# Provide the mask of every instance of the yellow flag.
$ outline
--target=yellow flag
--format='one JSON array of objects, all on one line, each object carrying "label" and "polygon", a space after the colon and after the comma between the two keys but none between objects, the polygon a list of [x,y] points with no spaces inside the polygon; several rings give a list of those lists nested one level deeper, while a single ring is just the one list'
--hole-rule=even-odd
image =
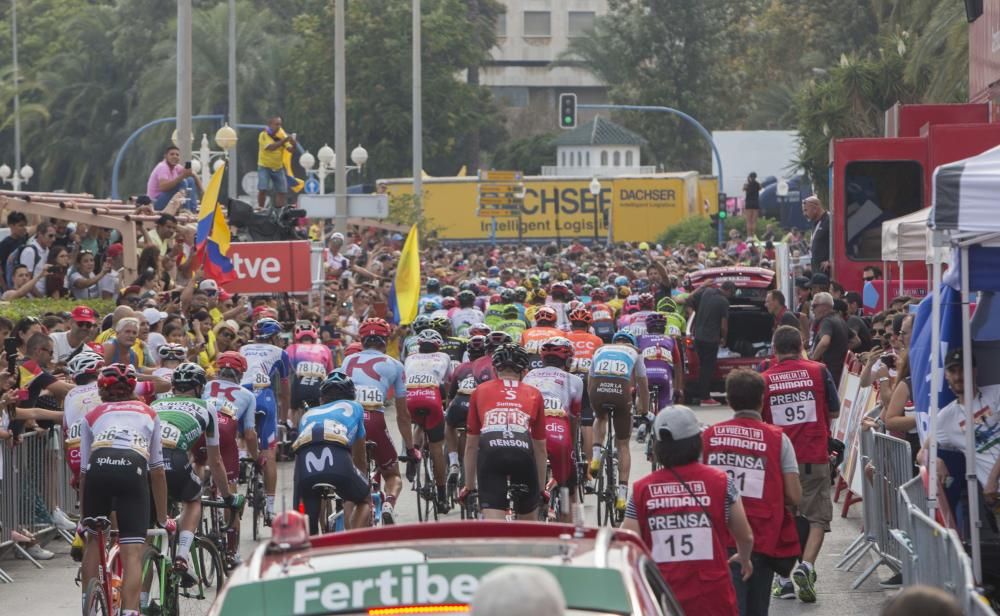
[{"label": "yellow flag", "polygon": [[390,296],[395,323],[405,325],[411,323],[417,315],[420,292],[420,266],[419,243],[417,226],[413,225],[406,238],[401,254]]}]

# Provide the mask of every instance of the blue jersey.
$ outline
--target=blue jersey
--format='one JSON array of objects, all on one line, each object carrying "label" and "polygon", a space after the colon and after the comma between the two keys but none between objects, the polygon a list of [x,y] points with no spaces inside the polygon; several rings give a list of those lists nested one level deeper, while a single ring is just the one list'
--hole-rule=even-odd
[{"label": "blue jersey", "polygon": [[291,364],[286,351],[272,344],[260,343],[244,344],[240,350],[241,355],[246,359],[248,367],[241,380],[241,385],[257,394],[264,390],[270,390],[272,394],[277,395],[277,384],[279,380],[286,381],[291,373]]},{"label": "blue jersey", "polygon": [[241,434],[248,429],[255,429],[255,415],[256,403],[255,396],[246,389],[235,383],[228,381],[216,379],[208,382],[204,389],[202,398],[217,412],[229,414],[235,418]]},{"label": "blue jersey", "polygon": [[639,352],[631,345],[621,344],[611,344],[598,347],[593,355],[589,375],[591,379],[597,377],[627,380],[631,380],[633,375],[642,377],[646,375],[644,363],[639,360]]},{"label": "blue jersey", "polygon": [[336,444],[350,449],[354,443],[365,438],[364,415],[364,410],[360,404],[352,400],[340,400],[309,409],[302,417],[299,423],[298,437],[293,445],[293,451],[306,444],[320,442]]},{"label": "blue jersey", "polygon": [[429,302],[436,302],[440,307],[443,297],[439,294],[424,294],[419,298],[418,303],[418,313],[423,315],[425,306]]},{"label": "blue jersey", "polygon": [[397,398],[404,398],[406,395],[404,366],[400,362],[377,350],[367,349],[359,353],[351,355],[344,360],[341,370],[354,381],[356,393],[356,399],[366,410],[383,411],[389,399],[390,391]]}]

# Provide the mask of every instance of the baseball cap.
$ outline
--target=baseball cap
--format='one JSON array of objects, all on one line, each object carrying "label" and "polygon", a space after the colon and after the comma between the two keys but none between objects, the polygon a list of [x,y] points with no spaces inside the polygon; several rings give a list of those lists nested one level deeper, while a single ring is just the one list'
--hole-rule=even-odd
[{"label": "baseball cap", "polygon": [[218,334],[222,329],[230,330],[234,334],[239,334],[239,327],[237,323],[231,319],[227,319],[229,320],[224,320],[215,325],[213,329],[214,333]]},{"label": "baseball cap", "polygon": [[219,293],[219,297],[220,301],[226,301],[232,298],[233,294],[228,292],[224,289],[220,289]]},{"label": "baseball cap", "polygon": [[168,314],[155,308],[147,308],[142,311],[144,317],[150,326],[154,325],[164,319],[167,318]]},{"label": "baseball cap", "polygon": [[115,257],[120,256],[123,252],[123,245],[120,243],[114,243],[109,246],[106,252],[107,257]]},{"label": "baseball cap", "polygon": [[74,322],[91,323],[97,323],[97,313],[92,308],[81,305],[75,307],[70,314],[71,318]]},{"label": "baseball cap", "polygon": [[679,440],[701,435],[701,426],[694,412],[688,407],[681,405],[674,405],[665,408],[657,415],[653,425],[653,433],[656,440],[661,440],[661,433],[668,432],[673,440]]},{"label": "baseball cap", "polygon": [[204,291],[218,291],[218,286],[217,282],[213,279],[204,279],[199,285],[199,290]]},{"label": "baseball cap", "polygon": [[[964,355],[962,347],[957,347],[952,349],[945,355],[944,364],[945,370],[955,366],[964,366]],[[972,365],[975,366],[975,358],[973,357]]]},{"label": "baseball cap", "polygon": [[829,277],[825,274],[821,273],[815,273],[812,277],[809,284],[812,287],[827,287],[830,285],[830,281]]},{"label": "baseball cap", "polygon": [[810,286],[810,279],[804,276],[800,276],[795,278],[795,287],[797,288],[808,289]]}]

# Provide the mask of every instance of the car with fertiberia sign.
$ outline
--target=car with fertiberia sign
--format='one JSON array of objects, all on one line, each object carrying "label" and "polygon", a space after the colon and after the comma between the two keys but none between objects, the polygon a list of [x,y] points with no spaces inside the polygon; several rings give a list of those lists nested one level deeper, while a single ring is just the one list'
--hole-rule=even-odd
[{"label": "car with fertiberia sign", "polygon": [[[273,539],[257,548],[250,559],[233,572],[209,613],[214,616],[286,616],[434,614],[439,615],[466,614],[481,579],[492,570],[509,565],[523,565],[541,568],[551,573],[561,585],[570,616],[669,616],[683,614],[640,538],[633,533],[614,529],[577,528],[570,525],[481,521],[389,526],[309,537],[302,514],[287,511],[275,519]],[[518,614],[516,598],[512,600],[512,615]]]}]

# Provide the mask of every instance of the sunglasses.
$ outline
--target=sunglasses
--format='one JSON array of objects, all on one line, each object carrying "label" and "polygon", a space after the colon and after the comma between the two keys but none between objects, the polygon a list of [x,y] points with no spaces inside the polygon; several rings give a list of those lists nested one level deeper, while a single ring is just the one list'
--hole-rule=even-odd
[{"label": "sunglasses", "polygon": [[95,325],[94,323],[86,322],[75,322],[75,325],[80,328],[85,329],[89,329],[94,327]]},{"label": "sunglasses", "polygon": [[864,278],[863,276],[863,281],[868,282],[870,282],[874,280],[874,277],[872,276],[865,276]]},{"label": "sunglasses", "polygon": [[204,294],[209,297],[213,297],[217,295],[217,291],[215,290],[209,289],[203,291]]},{"label": "sunglasses", "polygon": [[220,337],[227,338],[235,338],[235,334],[230,331],[226,330],[223,330],[218,333],[219,338]]}]

